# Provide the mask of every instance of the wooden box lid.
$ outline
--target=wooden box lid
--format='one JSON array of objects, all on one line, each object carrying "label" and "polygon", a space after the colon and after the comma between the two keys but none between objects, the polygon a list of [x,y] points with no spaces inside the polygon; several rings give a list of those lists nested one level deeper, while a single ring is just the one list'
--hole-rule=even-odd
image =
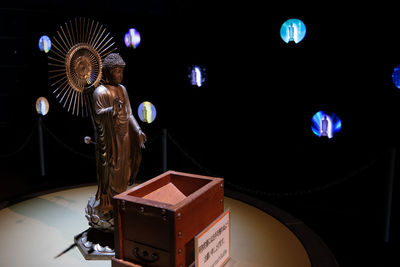
[{"label": "wooden box lid", "polygon": [[116,199],[148,205],[170,210],[176,210],[194,199],[199,195],[203,193],[216,184],[220,182],[223,187],[223,179],[212,177],[173,171],[168,171],[148,181],[141,184],[114,197]]}]

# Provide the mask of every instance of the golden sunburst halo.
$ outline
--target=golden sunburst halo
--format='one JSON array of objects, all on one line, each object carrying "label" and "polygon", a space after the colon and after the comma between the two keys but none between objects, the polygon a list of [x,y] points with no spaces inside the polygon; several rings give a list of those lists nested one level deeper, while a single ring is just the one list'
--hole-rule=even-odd
[{"label": "golden sunburst halo", "polygon": [[96,87],[101,83],[102,75],[102,61],[108,54],[116,50],[115,45],[110,34],[104,26],[98,22],[88,18],[75,18],[61,26],[53,38],[52,48],[48,55],[50,69],[49,70],[49,79],[51,82],[51,86],[56,97],[63,106],[65,108],[74,115],[88,116],[90,114],[91,94]]}]

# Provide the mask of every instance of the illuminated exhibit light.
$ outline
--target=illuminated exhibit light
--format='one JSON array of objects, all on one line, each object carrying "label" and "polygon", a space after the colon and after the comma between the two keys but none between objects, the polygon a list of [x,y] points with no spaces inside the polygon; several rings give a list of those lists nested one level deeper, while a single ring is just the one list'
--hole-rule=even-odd
[{"label": "illuminated exhibit light", "polygon": [[39,97],[37,100],[35,105],[37,113],[43,116],[47,114],[49,109],[49,104],[48,100],[44,97]]},{"label": "illuminated exhibit light", "polygon": [[43,35],[39,40],[39,49],[44,52],[47,53],[50,51],[51,47],[51,41],[49,37],[45,35]]},{"label": "illuminated exhibit light", "polygon": [[137,48],[140,43],[141,39],[139,32],[136,29],[132,28],[125,34],[124,41],[126,46],[129,47]]},{"label": "illuminated exhibit light", "polygon": [[329,138],[329,139],[333,137],[336,133],[338,133],[341,129],[342,124],[340,118],[333,113],[331,114],[327,114],[322,111],[319,111],[313,116],[312,120],[312,124],[311,126],[313,133],[319,137],[324,136]]},{"label": "illuminated exhibit light", "polygon": [[392,80],[395,86],[399,89],[400,89],[400,65],[398,65],[398,66],[394,68],[394,70],[392,74]]},{"label": "illuminated exhibit light", "polygon": [[154,105],[150,102],[148,101],[144,101],[146,102],[141,103],[138,108],[138,115],[141,121],[145,122],[150,124],[151,123],[155,120],[156,116],[156,109]]},{"label": "illuminated exhibit light", "polygon": [[283,23],[280,30],[280,34],[283,41],[287,43],[291,42],[298,43],[304,39],[306,32],[306,27],[304,23],[301,20],[297,19],[289,19]]},{"label": "illuminated exhibit light", "polygon": [[189,71],[189,79],[191,84],[195,86],[200,87],[204,84],[205,80],[205,68],[197,65],[192,65]]}]

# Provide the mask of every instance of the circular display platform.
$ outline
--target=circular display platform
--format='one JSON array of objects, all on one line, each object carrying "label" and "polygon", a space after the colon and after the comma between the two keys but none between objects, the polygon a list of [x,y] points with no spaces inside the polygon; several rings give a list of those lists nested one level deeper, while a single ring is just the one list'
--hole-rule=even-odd
[{"label": "circular display platform", "polygon": [[[84,209],[90,196],[95,194],[98,186],[87,186],[52,193],[40,196],[21,202],[0,210],[0,258],[3,266],[28,266],[34,267],[59,266],[77,267],[82,266],[111,266],[111,262],[107,260],[85,260],[78,249],[74,244],[74,236],[86,230],[88,226]],[[277,267],[308,267],[312,265],[308,254],[302,243],[288,227],[270,215],[252,206],[225,196],[225,209],[231,209],[231,258],[225,266],[256,267],[272,266]]]}]

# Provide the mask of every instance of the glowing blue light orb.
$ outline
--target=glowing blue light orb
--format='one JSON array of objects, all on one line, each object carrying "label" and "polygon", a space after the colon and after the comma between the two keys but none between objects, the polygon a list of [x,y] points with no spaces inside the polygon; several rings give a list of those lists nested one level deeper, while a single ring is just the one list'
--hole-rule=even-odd
[{"label": "glowing blue light orb", "polygon": [[197,65],[192,65],[189,71],[189,79],[191,84],[195,86],[200,87],[204,84],[205,80],[205,68]]},{"label": "glowing blue light orb", "polygon": [[150,124],[151,123],[155,120],[156,116],[156,109],[155,107],[152,103],[148,101],[145,101],[141,103],[138,108],[138,115],[141,121],[145,122]]},{"label": "glowing blue light orb", "polygon": [[337,133],[341,130],[342,124],[340,118],[333,113],[329,115],[329,114],[324,113],[323,111],[319,111],[314,115],[312,119],[312,123],[311,127],[314,134],[320,137],[324,136],[325,137],[331,138]]},{"label": "glowing blue light orb", "polygon": [[39,40],[39,47],[40,51],[42,51],[46,53],[48,53],[50,51],[51,47],[51,41],[49,37],[45,35],[43,35]]},{"label": "glowing blue light orb", "polygon": [[394,70],[392,74],[392,80],[395,86],[399,89],[400,89],[400,65],[398,65],[398,66],[394,68]]},{"label": "glowing blue light orb", "polygon": [[287,43],[292,42],[296,43],[296,44],[303,40],[305,36],[306,32],[306,27],[304,23],[301,20],[297,19],[289,19],[283,23],[280,30],[280,34],[283,41]]},{"label": "glowing blue light orb", "polygon": [[49,104],[48,100],[44,97],[39,97],[37,100],[35,105],[37,113],[43,116],[44,116],[48,113],[49,109]]},{"label": "glowing blue light orb", "polygon": [[125,34],[124,41],[126,46],[128,47],[137,48],[140,43],[141,39],[139,32],[136,29],[132,28]]}]

